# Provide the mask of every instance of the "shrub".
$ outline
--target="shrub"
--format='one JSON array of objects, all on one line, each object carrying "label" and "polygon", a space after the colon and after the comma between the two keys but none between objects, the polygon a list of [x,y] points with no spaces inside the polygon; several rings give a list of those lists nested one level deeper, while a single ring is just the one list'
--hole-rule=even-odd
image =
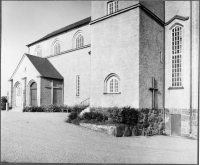
[{"label": "shrub", "polygon": [[72,111],[69,115],[67,121],[69,123],[70,123],[79,116],[78,115],[77,113]]},{"label": "shrub", "polygon": [[103,121],[104,118],[102,113],[91,111],[89,112],[85,112],[82,117],[84,120],[93,120],[91,119],[98,121],[96,122],[100,121]]},{"label": "shrub", "polygon": [[115,107],[113,108],[108,108],[107,112],[108,110],[108,117],[112,119],[112,121],[118,123],[122,123],[122,113],[121,115],[122,109],[121,108]]},{"label": "shrub", "polygon": [[78,116],[73,120],[71,120],[71,123],[78,125],[79,125],[79,124],[81,120],[82,119]]},{"label": "shrub", "polygon": [[45,112],[45,107],[35,106],[27,106],[23,108],[23,112]]},{"label": "shrub", "polygon": [[45,107],[45,112],[62,112],[62,106],[52,105],[48,105],[50,106]]},{"label": "shrub", "polygon": [[139,114],[137,110],[133,108],[128,107],[124,107],[121,113],[122,121],[122,123],[127,125],[130,126],[135,126],[138,122],[138,114]]},{"label": "shrub", "polygon": [[2,110],[6,110],[7,97],[6,96],[2,96],[1,99],[1,108]]}]

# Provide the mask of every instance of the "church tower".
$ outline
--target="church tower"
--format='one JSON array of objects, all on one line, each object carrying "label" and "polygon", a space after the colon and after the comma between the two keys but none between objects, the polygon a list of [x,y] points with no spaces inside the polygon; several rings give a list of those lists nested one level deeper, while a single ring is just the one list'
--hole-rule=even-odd
[{"label": "church tower", "polygon": [[92,5],[91,34],[91,79],[90,106],[97,106],[108,107],[119,106],[117,107],[130,106],[136,108],[152,108],[153,106],[156,108],[163,108],[164,92],[164,22],[164,2],[150,2],[128,1],[94,1]]}]

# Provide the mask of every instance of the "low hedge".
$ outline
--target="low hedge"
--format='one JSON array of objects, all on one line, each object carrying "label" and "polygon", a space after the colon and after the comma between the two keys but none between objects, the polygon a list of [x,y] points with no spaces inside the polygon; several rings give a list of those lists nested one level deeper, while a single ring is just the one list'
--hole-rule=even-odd
[{"label": "low hedge", "polygon": [[125,125],[132,130],[132,134],[136,135],[142,135],[143,130],[150,130],[150,128],[157,130],[157,132],[164,129],[163,122],[163,118],[162,111],[155,110],[149,109],[137,109],[129,107],[124,107],[120,108],[116,107],[111,108],[91,107],[90,112],[86,112],[81,115],[78,113],[74,111],[69,115],[67,122],[76,124],[83,123],[91,123],[99,125],[99,124],[104,125],[114,124],[115,125],[121,124]]},{"label": "low hedge", "polygon": [[60,106],[54,105],[51,105],[47,106],[27,106],[23,108],[23,112],[74,112],[78,114],[84,109],[88,106],[81,106],[77,105],[73,106],[65,106],[67,105]]}]

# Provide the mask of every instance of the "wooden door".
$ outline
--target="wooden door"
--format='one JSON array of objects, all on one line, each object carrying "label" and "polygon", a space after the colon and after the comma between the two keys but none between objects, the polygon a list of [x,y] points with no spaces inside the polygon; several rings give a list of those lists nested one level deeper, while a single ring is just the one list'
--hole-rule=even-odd
[{"label": "wooden door", "polygon": [[31,100],[31,106],[37,106],[37,85],[35,82],[31,84],[30,90],[31,98],[30,96]]},{"label": "wooden door", "polygon": [[59,100],[63,98],[61,96],[62,94],[62,90],[58,88],[54,88],[53,91],[53,104],[55,105],[59,105],[62,101],[63,100]]},{"label": "wooden door", "polygon": [[16,88],[16,104],[17,108],[18,106],[22,106],[22,88],[20,83]]},{"label": "wooden door", "polygon": [[174,136],[181,136],[181,115],[179,114],[171,114],[171,135]]}]

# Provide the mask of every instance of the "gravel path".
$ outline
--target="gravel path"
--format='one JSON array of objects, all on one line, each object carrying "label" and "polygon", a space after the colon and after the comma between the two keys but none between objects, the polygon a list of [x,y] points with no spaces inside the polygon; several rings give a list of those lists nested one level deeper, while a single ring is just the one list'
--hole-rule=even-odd
[{"label": "gravel path", "polygon": [[197,141],[179,137],[160,136],[148,137],[129,137],[117,138],[109,135],[71,124],[65,123],[67,117],[67,113],[29,113],[9,112],[1,111],[1,162],[23,162],[46,163],[193,163],[197,164]]}]

